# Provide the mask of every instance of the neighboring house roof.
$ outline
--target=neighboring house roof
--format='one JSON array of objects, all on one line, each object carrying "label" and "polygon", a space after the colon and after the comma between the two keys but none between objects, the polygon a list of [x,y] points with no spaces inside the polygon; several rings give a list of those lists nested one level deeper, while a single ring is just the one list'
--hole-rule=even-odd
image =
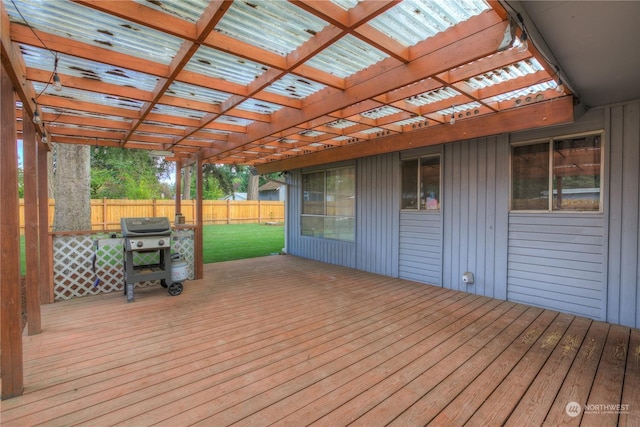
[{"label": "neighboring house roof", "polygon": [[279,183],[274,181],[269,181],[263,185],[259,187],[259,191],[266,191],[279,190],[284,184]]}]

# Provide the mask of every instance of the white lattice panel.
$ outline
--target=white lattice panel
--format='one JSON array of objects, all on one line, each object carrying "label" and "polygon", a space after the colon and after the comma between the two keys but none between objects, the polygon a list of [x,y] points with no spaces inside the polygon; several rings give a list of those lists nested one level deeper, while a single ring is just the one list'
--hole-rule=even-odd
[{"label": "white lattice panel", "polygon": [[[53,264],[54,296],[55,300],[64,300],[81,296],[118,291],[124,293],[124,256],[123,239],[119,237],[111,237],[105,234],[86,234],[88,235],[54,236],[53,241]],[[193,230],[172,230],[172,253],[177,253],[188,263],[189,279],[193,279],[194,263],[194,235]],[[135,265],[159,263],[159,253],[154,251],[134,253],[134,261]],[[135,287],[154,285],[159,281],[136,282]]]},{"label": "white lattice panel", "polygon": [[183,260],[187,262],[188,270],[188,279],[194,279],[194,231],[191,229],[178,229],[172,231],[172,253],[178,253]]}]

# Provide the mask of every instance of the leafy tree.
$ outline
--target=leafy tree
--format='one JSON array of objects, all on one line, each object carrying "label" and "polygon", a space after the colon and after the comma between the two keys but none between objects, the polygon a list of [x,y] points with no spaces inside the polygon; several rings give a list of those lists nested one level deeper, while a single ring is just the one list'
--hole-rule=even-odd
[{"label": "leafy tree", "polygon": [[166,197],[171,197],[173,193],[167,194],[167,186],[162,183],[162,178],[168,178],[171,167],[169,162],[150,156],[149,151],[106,147],[98,147],[91,152],[91,198],[134,199],[148,199],[161,198],[163,193]]}]

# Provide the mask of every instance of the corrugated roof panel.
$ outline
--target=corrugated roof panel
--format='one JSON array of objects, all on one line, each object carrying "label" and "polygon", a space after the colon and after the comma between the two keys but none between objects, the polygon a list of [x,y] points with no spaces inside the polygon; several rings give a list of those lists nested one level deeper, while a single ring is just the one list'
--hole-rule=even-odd
[{"label": "corrugated roof panel", "polygon": [[247,126],[254,122],[254,121],[246,119],[235,117],[223,115],[219,117],[212,123],[217,123],[234,125],[239,126]]},{"label": "corrugated roof panel", "polygon": [[261,64],[210,48],[206,46],[201,46],[189,62],[184,69],[189,71],[243,85],[247,85],[265,72],[268,68]]},{"label": "corrugated roof panel", "polygon": [[174,16],[193,23],[197,22],[200,17],[210,2],[207,0],[165,0],[161,1],[153,0],[133,0],[138,3],[146,6]]},{"label": "corrugated roof panel", "polygon": [[33,86],[35,91],[39,96],[43,93],[49,95],[72,100],[91,103],[101,105],[139,111],[143,105],[142,101],[110,95],[71,88],[66,87],[61,91],[56,91],[53,86],[37,82],[33,82]]},{"label": "corrugated roof panel", "polygon": [[483,0],[448,0],[444,1],[422,0],[405,0],[383,14],[370,21],[370,25],[397,41],[405,46],[412,46],[478,14],[491,7]]},{"label": "corrugated roof panel", "polygon": [[146,120],[141,124],[145,125],[162,127],[170,129],[179,130],[185,130],[188,128],[185,126],[179,125],[161,122]]},{"label": "corrugated roof panel", "polygon": [[186,99],[190,99],[213,104],[220,104],[229,98],[231,94],[215,90],[180,82],[174,81],[165,93],[168,95]]},{"label": "corrugated roof panel", "polygon": [[214,30],[244,42],[278,54],[282,56],[286,56],[309,39],[327,25],[326,22],[286,1],[275,1],[235,1],[218,24]]},{"label": "corrugated roof panel", "polygon": [[[14,0],[18,8],[23,15],[28,16],[28,24],[37,29],[63,37],[140,58],[167,65],[180,47],[182,40],[176,37],[95,10],[72,2],[52,1],[26,1]],[[12,21],[24,23],[14,6],[13,2],[3,2]]]},{"label": "corrugated roof panel", "polygon": [[534,85],[528,87],[502,94],[484,100],[489,103],[496,102],[501,102],[507,100],[538,93],[543,92],[550,89],[554,89],[558,86],[555,80],[551,80],[546,82]]},{"label": "corrugated roof panel", "polygon": [[383,131],[385,129],[378,127],[373,127],[368,129],[367,129],[360,132],[360,133],[365,134],[372,134]]},{"label": "corrugated roof panel", "polygon": [[337,129],[343,129],[356,125],[356,123],[348,120],[343,119],[339,119],[337,120],[326,124],[326,126]]},{"label": "corrugated roof panel", "polygon": [[177,107],[160,104],[156,104],[152,110],[154,113],[163,114],[179,117],[201,119],[208,113],[195,110]]},{"label": "corrugated roof panel", "polygon": [[457,114],[461,112],[477,109],[481,107],[481,104],[477,102],[472,102],[466,104],[456,105],[449,108],[438,111],[437,114],[440,114],[444,116],[449,116],[453,114]]},{"label": "corrugated roof panel", "polygon": [[324,132],[312,130],[304,130],[306,131],[299,132],[299,134],[304,136],[311,137],[317,137],[327,134]]},{"label": "corrugated roof panel", "polygon": [[460,95],[460,93],[454,89],[447,87],[442,88],[416,95],[406,99],[405,101],[409,103],[417,106],[421,106],[426,105],[444,100]]},{"label": "corrugated roof panel", "polygon": [[417,116],[413,117],[396,122],[393,123],[396,125],[403,126],[415,124],[425,121],[424,117],[420,116]]},{"label": "corrugated roof panel", "polygon": [[265,91],[297,99],[303,99],[325,88],[324,85],[290,74],[289,74],[284,76],[266,88]]},{"label": "corrugated roof panel", "polygon": [[466,83],[475,89],[481,89],[510,80],[540,71],[544,69],[535,58],[532,58],[509,65],[503,67],[474,77],[465,81]]},{"label": "corrugated roof panel", "polygon": [[351,35],[347,35],[330,46],[305,63],[308,65],[330,74],[343,78],[350,76],[373,65],[387,58],[389,56],[378,50]]},{"label": "corrugated roof panel", "polygon": [[69,109],[65,108],[56,107],[56,108],[41,106],[40,108],[43,113],[59,115],[67,115],[77,117],[97,118],[101,119],[105,119],[116,122],[120,122],[131,123],[132,119],[122,117],[99,113],[95,113]]},{"label": "corrugated roof panel", "polygon": [[248,99],[236,107],[241,110],[248,111],[256,113],[265,114],[271,114],[281,109],[283,106],[264,101],[253,99]]},{"label": "corrugated roof panel", "polygon": [[384,107],[379,107],[362,113],[361,115],[373,119],[377,119],[389,116],[400,112],[401,110],[397,108],[390,106],[382,106]]},{"label": "corrugated roof panel", "polygon": [[[158,81],[157,77],[118,67],[63,54],[58,54],[58,70],[59,74],[99,81],[110,84],[128,87],[134,87],[141,90],[152,92],[155,88]],[[48,50],[25,45],[20,45],[26,65],[29,67],[53,72],[54,64],[54,57]],[[62,84],[64,87],[64,80]]]}]

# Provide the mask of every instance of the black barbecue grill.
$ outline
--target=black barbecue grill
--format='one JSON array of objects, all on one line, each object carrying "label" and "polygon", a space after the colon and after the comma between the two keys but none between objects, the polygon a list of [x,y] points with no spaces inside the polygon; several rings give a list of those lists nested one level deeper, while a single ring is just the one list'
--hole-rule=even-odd
[{"label": "black barbecue grill", "polygon": [[[171,237],[171,228],[168,218],[162,217],[154,217],[150,218],[121,218],[122,233],[124,240],[124,246],[125,260],[124,264],[125,274],[125,287],[124,291],[128,302],[133,301],[134,283],[155,280],[160,280],[161,285],[168,289],[168,293],[173,296],[178,295],[183,291],[183,285],[179,282],[172,283],[170,243]],[[135,265],[134,260],[135,252],[157,252],[158,263]]]}]

